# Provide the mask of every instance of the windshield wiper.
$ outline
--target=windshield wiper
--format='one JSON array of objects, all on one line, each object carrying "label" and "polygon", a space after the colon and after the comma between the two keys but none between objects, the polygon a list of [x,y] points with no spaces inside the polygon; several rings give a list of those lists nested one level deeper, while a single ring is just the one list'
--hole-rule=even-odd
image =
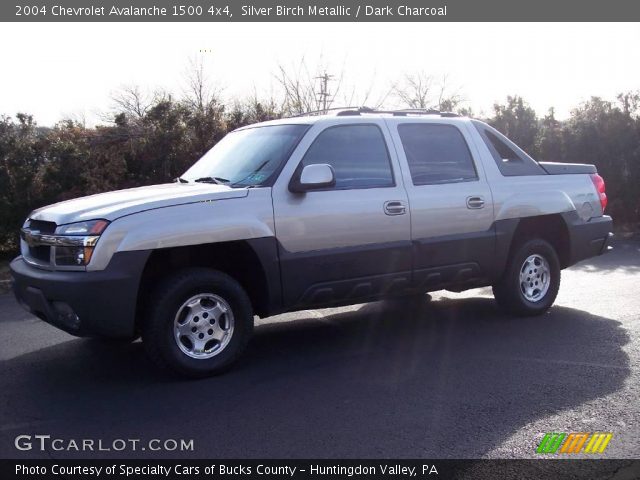
[{"label": "windshield wiper", "polygon": [[194,182],[203,183],[209,183],[218,184],[222,185],[227,184],[231,181],[230,180],[220,177],[201,177],[196,179],[195,178]]},{"label": "windshield wiper", "polygon": [[188,180],[185,179],[181,177],[176,177],[174,180],[174,182],[179,183],[189,183]]}]

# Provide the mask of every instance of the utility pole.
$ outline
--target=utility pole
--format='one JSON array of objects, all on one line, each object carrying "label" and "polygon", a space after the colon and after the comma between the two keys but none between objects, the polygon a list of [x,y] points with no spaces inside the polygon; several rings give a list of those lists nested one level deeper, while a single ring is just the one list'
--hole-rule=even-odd
[{"label": "utility pole", "polygon": [[320,96],[320,102],[322,106],[322,111],[326,112],[328,108],[328,100],[331,94],[328,91],[328,83],[333,77],[333,75],[328,75],[325,69],[324,74],[314,78],[321,80],[321,91],[316,93]]}]

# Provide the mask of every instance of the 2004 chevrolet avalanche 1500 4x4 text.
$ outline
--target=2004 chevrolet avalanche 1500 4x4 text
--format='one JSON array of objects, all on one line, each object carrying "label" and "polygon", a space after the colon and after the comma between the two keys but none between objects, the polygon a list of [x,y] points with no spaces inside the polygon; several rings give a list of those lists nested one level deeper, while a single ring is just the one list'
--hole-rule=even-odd
[{"label": "2004 chevrolet avalanche 1500 4x4 text", "polygon": [[74,335],[132,338],[141,335],[148,354],[158,363],[185,375],[200,376],[221,372],[239,357],[251,335],[255,315],[263,317],[289,311],[361,303],[391,296],[416,295],[440,289],[459,290],[491,285],[497,302],[515,315],[535,315],[547,311],[558,294],[561,269],[607,250],[612,228],[612,218],[603,214],[607,202],[604,183],[593,165],[539,163],[486,123],[445,113],[348,109],[329,114],[282,119],[243,127],[227,135],[174,183],[105,193],[55,204],[32,212],[21,230],[21,255],[11,263],[15,294],[22,305],[37,316]]}]

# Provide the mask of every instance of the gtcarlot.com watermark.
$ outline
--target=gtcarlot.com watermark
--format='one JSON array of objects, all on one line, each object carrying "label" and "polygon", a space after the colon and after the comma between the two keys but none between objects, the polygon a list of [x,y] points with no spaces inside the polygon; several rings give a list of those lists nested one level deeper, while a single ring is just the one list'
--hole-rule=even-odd
[{"label": "gtcarlot.com watermark", "polygon": [[101,452],[157,451],[165,451],[169,452],[178,451],[194,451],[194,439],[157,439],[143,440],[138,438],[92,439],[85,438],[77,439],[56,438],[49,435],[39,434],[41,435],[18,435],[15,439],[14,444],[16,449],[22,451],[40,451]]}]

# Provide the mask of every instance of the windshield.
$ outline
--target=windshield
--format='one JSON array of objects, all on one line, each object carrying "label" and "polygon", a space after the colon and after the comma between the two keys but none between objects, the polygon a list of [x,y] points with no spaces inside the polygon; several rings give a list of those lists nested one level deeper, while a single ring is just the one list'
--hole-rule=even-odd
[{"label": "windshield", "polygon": [[274,125],[270,126],[250,128],[232,132],[227,135],[210,150],[183,175],[182,179],[189,181],[208,181],[212,183],[222,183],[236,186],[263,185],[268,181],[290,154],[307,129],[309,125]]}]

